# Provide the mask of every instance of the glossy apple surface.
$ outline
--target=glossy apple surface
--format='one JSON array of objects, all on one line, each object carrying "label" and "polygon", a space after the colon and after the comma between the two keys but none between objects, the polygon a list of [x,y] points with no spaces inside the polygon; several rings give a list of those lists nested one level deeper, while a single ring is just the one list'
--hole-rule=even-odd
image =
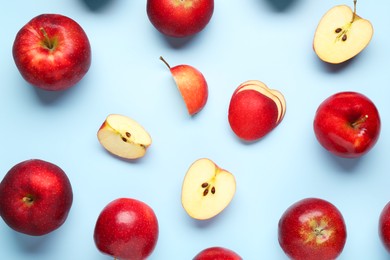
[{"label": "glossy apple surface", "polygon": [[242,260],[242,259],[238,254],[231,250],[223,247],[211,247],[203,250],[196,255],[193,259],[194,260]]},{"label": "glossy apple surface", "polygon": [[289,258],[297,260],[328,260],[335,259],[342,253],[347,237],[346,226],[341,212],[331,203],[322,199],[314,198],[307,198],[297,202],[292,205],[284,212],[279,221],[278,228],[278,238],[280,246]]},{"label": "glossy apple surface", "polygon": [[340,92],[329,97],[321,103],[316,112],[314,122],[314,130],[316,138],[323,147],[330,152],[338,156],[348,158],[357,158],[367,153],[376,143],[380,135],[381,123],[379,113],[374,103],[367,97],[361,93],[353,92]]},{"label": "glossy apple surface", "polygon": [[15,63],[23,78],[32,85],[42,89],[53,91],[63,90],[73,86],[81,80],[90,68],[91,60],[91,47],[87,35],[79,24],[71,18],[57,14],[42,14],[32,19],[24,26],[20,29],[15,38],[12,51]]},{"label": "glossy apple surface", "polygon": [[214,0],[147,0],[147,4],[146,9],[149,20],[158,31],[165,35],[178,38],[191,36],[203,30],[210,21],[214,11]]},{"label": "glossy apple surface", "polygon": [[378,230],[379,232],[379,236],[383,245],[388,252],[390,253],[390,202],[386,204],[382,211],[380,215],[379,222]]},{"label": "glossy apple surface", "polygon": [[143,202],[130,198],[119,198],[109,203],[101,212],[97,220],[94,231],[94,240],[98,250],[105,254],[112,256],[118,259],[144,260],[151,255],[157,243],[159,232],[158,220],[152,208]]},{"label": "glossy apple surface", "polygon": [[73,198],[73,194],[71,184],[67,176],[63,170],[54,164],[42,160],[32,159],[17,164],[8,171],[0,184],[0,214],[8,226],[16,231],[33,236],[39,236],[44,235],[53,231],[60,227],[66,220],[72,204]]}]

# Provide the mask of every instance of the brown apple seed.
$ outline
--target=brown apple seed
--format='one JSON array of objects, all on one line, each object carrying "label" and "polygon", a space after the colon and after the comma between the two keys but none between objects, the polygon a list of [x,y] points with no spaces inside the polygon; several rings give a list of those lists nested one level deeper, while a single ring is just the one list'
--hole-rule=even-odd
[{"label": "brown apple seed", "polygon": [[341,28],[337,28],[335,31],[335,33],[339,33],[343,30]]},{"label": "brown apple seed", "polygon": [[345,33],[342,37],[342,41],[346,41],[347,39],[347,35]]},{"label": "brown apple seed", "polygon": [[206,182],[202,184],[201,187],[204,188],[208,187],[208,183]]},{"label": "brown apple seed", "polygon": [[209,190],[210,189],[206,188],[203,193],[203,196],[206,196],[208,194]]},{"label": "brown apple seed", "polygon": [[125,133],[128,138],[132,137],[130,136],[132,135],[128,132]]},{"label": "brown apple seed", "polygon": [[214,194],[215,194],[216,190],[214,186],[213,186],[211,190],[211,193]]}]

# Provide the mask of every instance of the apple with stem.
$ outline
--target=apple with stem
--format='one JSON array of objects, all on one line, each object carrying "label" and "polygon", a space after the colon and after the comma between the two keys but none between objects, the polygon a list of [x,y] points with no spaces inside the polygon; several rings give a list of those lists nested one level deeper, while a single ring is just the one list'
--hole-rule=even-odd
[{"label": "apple with stem", "polygon": [[0,184],[0,215],[8,226],[18,232],[33,236],[41,236],[49,233],[59,228],[66,220],[73,201],[73,194],[71,184],[67,176],[63,170],[55,164],[45,161],[37,159],[31,159],[19,163],[12,167],[4,177]]},{"label": "apple with stem", "polygon": [[148,18],[152,24],[158,31],[167,36],[179,38],[188,37],[198,33],[204,29],[211,19],[214,9],[214,0],[147,0],[147,4],[146,9]]},{"label": "apple with stem", "polygon": [[17,67],[23,78],[32,85],[45,90],[54,91],[64,90],[70,88],[80,81],[89,70],[91,63],[91,47],[87,36],[85,32],[79,24],[71,18],[58,14],[42,14],[32,19],[20,29],[15,38],[12,51],[14,60]]},{"label": "apple with stem", "polygon": [[357,0],[354,0],[354,10],[345,5],[339,5],[332,8],[322,17],[315,32],[313,43],[313,49],[320,59],[331,64],[338,64],[346,61],[354,57],[367,47],[371,40],[373,35],[373,26],[369,21],[357,15],[356,10]]},{"label": "apple with stem", "polygon": [[332,260],[337,258],[342,252],[346,242],[347,235],[346,226],[341,212],[331,203],[325,200],[317,198],[305,198],[293,204],[284,212],[279,221],[278,226],[278,238],[281,248],[290,259],[299,260]]},{"label": "apple with stem", "polygon": [[198,70],[192,66],[183,64],[171,67],[163,57],[159,57],[169,69],[174,79],[184,101],[186,105],[188,112],[191,116],[194,115],[202,110],[206,103],[208,98],[208,85],[206,80],[202,73]]},{"label": "apple with stem", "polygon": [[380,133],[381,123],[379,113],[374,103],[367,97],[361,93],[347,91],[333,94],[321,103],[316,112],[313,125],[316,138],[325,149],[337,156],[347,158],[357,158],[362,156],[372,149],[379,137]]},{"label": "apple with stem", "polygon": [[94,242],[99,251],[105,254],[115,257],[115,259],[120,259],[143,260],[152,254],[157,243],[159,232],[158,220],[152,208],[142,201],[130,198],[119,198],[112,201],[107,205],[103,209],[99,215],[95,225],[94,234]]},{"label": "apple with stem", "polygon": [[231,128],[236,135],[241,139],[245,141],[255,141],[263,137],[270,132],[283,120],[286,110],[286,102],[284,97],[281,92],[271,89],[262,82],[257,80],[250,80],[244,82],[237,87],[232,96],[230,101],[228,113],[228,120]]},{"label": "apple with stem", "polygon": [[194,260],[242,260],[242,258],[235,252],[227,248],[221,247],[209,247],[199,252],[193,259]]},{"label": "apple with stem", "polygon": [[234,176],[229,172],[219,167],[211,159],[203,158],[195,161],[188,169],[183,182],[181,199],[183,207],[190,217],[200,220],[204,220],[209,219],[217,215],[227,207],[233,198],[236,190],[236,182]]},{"label": "apple with stem", "polygon": [[118,114],[109,114],[98,130],[97,136],[100,143],[108,152],[124,159],[137,159],[142,157],[146,154],[147,148],[151,145],[152,141],[151,137],[147,131],[136,121],[126,116]]}]

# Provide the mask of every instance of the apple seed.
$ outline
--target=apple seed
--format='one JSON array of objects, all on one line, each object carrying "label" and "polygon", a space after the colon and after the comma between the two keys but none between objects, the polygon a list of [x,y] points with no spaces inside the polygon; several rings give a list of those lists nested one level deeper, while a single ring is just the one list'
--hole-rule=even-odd
[{"label": "apple seed", "polygon": [[206,188],[203,193],[203,196],[206,196],[208,194],[209,190],[210,189]]},{"label": "apple seed", "polygon": [[339,33],[343,30],[341,28],[337,28],[335,31],[335,33]]},{"label": "apple seed", "polygon": [[206,182],[202,184],[201,187],[204,188],[208,187],[210,185]]},{"label": "apple seed", "polygon": [[211,193],[214,194],[215,194],[216,189],[215,189],[214,185],[211,190]]}]

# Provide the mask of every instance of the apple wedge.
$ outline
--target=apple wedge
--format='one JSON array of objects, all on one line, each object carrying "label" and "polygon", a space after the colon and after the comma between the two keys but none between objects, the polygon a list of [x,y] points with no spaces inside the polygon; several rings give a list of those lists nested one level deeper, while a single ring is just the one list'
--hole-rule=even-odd
[{"label": "apple wedge", "polygon": [[322,17],[315,32],[313,43],[313,49],[320,59],[331,64],[338,64],[346,61],[354,57],[362,51],[368,45],[372,38],[373,34],[373,27],[369,20],[364,19],[356,14],[356,0],[354,2],[354,10],[345,5],[339,5],[332,8]]},{"label": "apple wedge", "polygon": [[148,147],[151,145],[152,141],[151,137],[145,129],[138,123],[134,120],[126,116],[117,114],[110,114],[103,123],[98,131],[97,136],[100,143],[106,150],[115,155],[127,159],[136,159],[144,156]]},{"label": "apple wedge", "polygon": [[209,219],[217,215],[226,208],[233,198],[236,190],[236,182],[234,176],[229,172],[219,167],[212,161],[206,158],[203,158],[196,161],[191,165],[186,174],[183,182],[181,199],[183,207],[190,217],[200,220],[204,220]]}]

